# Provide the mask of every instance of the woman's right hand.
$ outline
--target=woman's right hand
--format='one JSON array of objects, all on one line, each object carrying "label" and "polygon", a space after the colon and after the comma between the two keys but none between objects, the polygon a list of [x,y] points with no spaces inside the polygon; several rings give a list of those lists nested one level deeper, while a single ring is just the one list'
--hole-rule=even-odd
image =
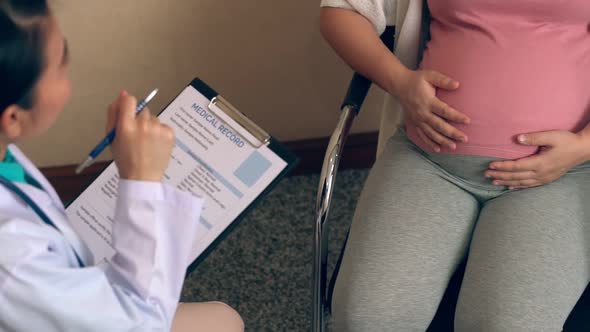
[{"label": "woman's right hand", "polygon": [[137,117],[135,113],[137,105],[137,99],[123,91],[118,98],[108,108],[107,132],[116,126],[116,136],[111,148],[119,172],[120,178],[129,180],[150,181],[161,181],[170,160],[175,138],[172,128],[160,123],[157,117],[151,115],[146,107]]},{"label": "woman's right hand", "polygon": [[436,97],[436,89],[455,90],[460,86],[458,82],[438,72],[430,70],[420,70],[414,71],[408,70],[400,81],[396,95],[404,108],[406,121],[408,121],[417,128],[417,132],[421,139],[436,152],[439,152],[442,145],[454,150],[456,146],[455,142],[467,142],[467,136],[448,122],[454,122],[468,124],[470,119],[464,114],[454,109]]}]

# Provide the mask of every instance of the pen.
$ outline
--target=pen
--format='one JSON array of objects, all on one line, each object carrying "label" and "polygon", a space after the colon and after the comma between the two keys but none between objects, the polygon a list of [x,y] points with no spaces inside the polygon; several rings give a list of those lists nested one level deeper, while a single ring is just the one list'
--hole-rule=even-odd
[{"label": "pen", "polygon": [[[75,173],[80,174],[84,169],[93,164],[94,161],[107,146],[111,144],[115,137],[116,131],[114,127],[106,136],[89,154],[86,160],[84,161],[76,168]],[[146,106],[154,97],[157,93],[159,89],[154,89],[148,96],[139,102],[136,109],[136,114],[140,113]]]}]

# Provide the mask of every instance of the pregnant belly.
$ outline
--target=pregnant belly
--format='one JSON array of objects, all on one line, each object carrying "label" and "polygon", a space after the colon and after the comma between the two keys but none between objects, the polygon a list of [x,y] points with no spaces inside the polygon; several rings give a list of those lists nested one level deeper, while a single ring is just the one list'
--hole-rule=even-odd
[{"label": "pregnant belly", "polygon": [[[582,70],[579,63],[570,60],[563,49],[543,49],[541,54],[535,48],[538,44],[532,43],[528,45],[524,42],[517,46],[504,48],[473,45],[466,47],[458,41],[454,44],[452,40],[445,42],[444,48],[431,42],[420,68],[436,70],[459,81],[461,86],[455,91],[437,90],[437,97],[454,108],[470,117],[471,123],[467,125],[452,124],[467,135],[470,141],[457,144],[457,151],[442,150],[447,153],[472,154],[512,159],[526,156],[536,152],[536,148],[517,144],[515,138],[518,134],[550,130],[563,130],[578,131],[588,123],[590,107],[590,66],[586,63],[586,70]],[[414,128],[408,126],[407,130],[410,138],[423,148],[427,148],[418,138]]]}]

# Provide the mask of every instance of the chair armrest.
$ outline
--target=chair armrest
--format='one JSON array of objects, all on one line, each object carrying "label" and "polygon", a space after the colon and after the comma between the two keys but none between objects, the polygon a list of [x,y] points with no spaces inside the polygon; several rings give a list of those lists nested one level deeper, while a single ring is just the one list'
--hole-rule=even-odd
[{"label": "chair armrest", "polygon": [[[341,108],[343,110],[346,106],[353,108],[356,112],[358,114],[371,86],[372,82],[361,74],[355,73],[350,83]],[[394,42],[395,28],[392,26],[388,26],[380,38],[389,50],[393,49]]]}]

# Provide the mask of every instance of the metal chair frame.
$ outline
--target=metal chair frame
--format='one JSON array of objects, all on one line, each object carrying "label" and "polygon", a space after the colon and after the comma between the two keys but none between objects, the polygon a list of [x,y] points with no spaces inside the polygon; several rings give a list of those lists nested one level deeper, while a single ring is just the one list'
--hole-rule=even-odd
[{"label": "metal chair frame", "polygon": [[338,167],[343,147],[345,143],[348,133],[356,115],[356,112],[353,107],[347,106],[343,110],[336,129],[331,138],[327,151],[322,169],[317,201],[315,226],[314,231],[314,254],[313,277],[313,323],[312,331],[321,332],[325,331],[325,319],[328,314],[327,310],[329,300],[327,294],[327,268],[328,240],[327,221]]},{"label": "metal chair frame", "polygon": [[[314,228],[314,247],[313,284],[313,304],[312,331],[316,332],[325,331],[330,299],[328,294],[327,271],[328,241],[328,219],[332,196],[338,168],[344,146],[351,127],[364,101],[372,83],[366,78],[356,72],[352,79],[342,105],[340,118],[329,142],[322,167],[317,197],[316,210],[316,216]],[[389,26],[381,36],[381,40],[391,51],[394,41],[394,28]]]}]

